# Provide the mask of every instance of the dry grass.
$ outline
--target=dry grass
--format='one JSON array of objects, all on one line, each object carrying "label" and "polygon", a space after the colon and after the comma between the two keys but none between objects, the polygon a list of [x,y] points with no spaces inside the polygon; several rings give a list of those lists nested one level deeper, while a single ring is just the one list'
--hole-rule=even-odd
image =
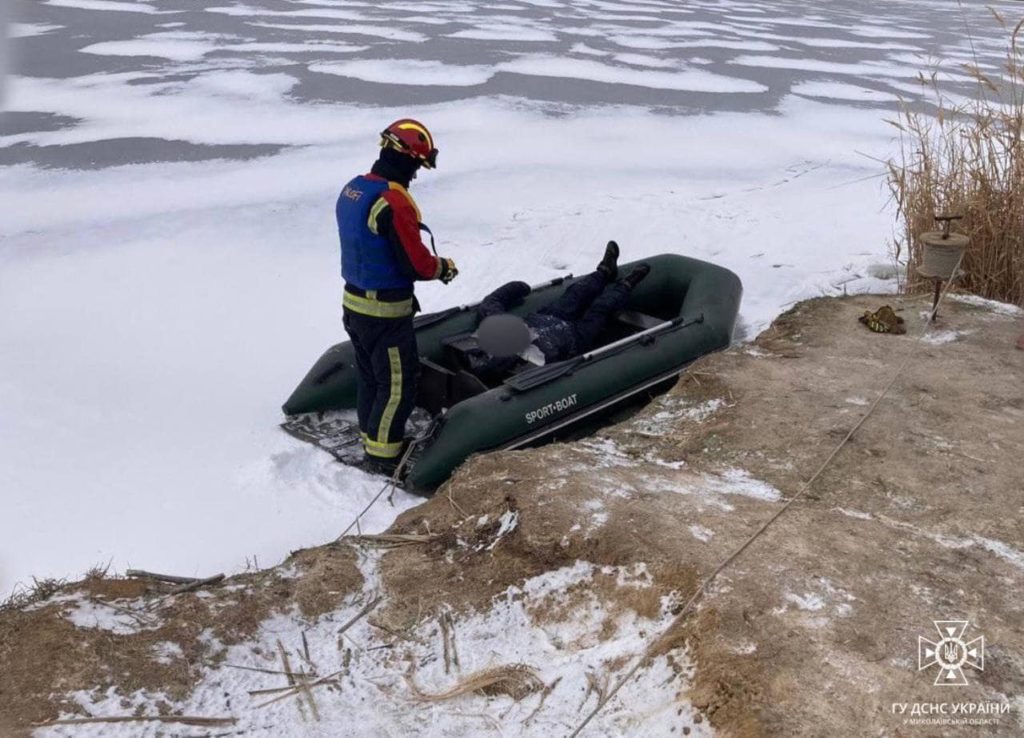
[{"label": "dry grass", "polygon": [[511,664],[485,669],[468,675],[451,688],[442,692],[432,694],[423,692],[415,683],[412,677],[407,677],[411,690],[417,698],[426,701],[446,701],[466,694],[477,693],[489,696],[506,695],[517,701],[544,689],[544,685],[533,668],[524,664]]},{"label": "dry grass", "polygon": [[12,594],[0,603],[0,612],[20,610],[33,604],[47,600],[62,589],[67,584],[66,580],[50,578],[38,579],[34,577],[32,585],[27,587],[21,586],[16,587]]},{"label": "dry grass", "polygon": [[[267,618],[278,612],[291,612],[296,605],[310,622],[335,609],[364,583],[353,551],[347,544],[295,552],[281,568],[232,577],[224,587],[166,597],[176,585],[151,580],[111,577],[102,566],[89,572],[82,581],[68,583],[41,581],[31,590],[22,591],[0,609],[0,737],[27,735],[32,725],[54,720],[63,712],[69,717],[88,717],[69,694],[81,690],[115,690],[125,696],[141,690],[164,693],[172,701],[186,699],[202,676],[204,663],[216,667],[228,652],[217,643],[228,646],[250,640]],[[99,628],[78,628],[67,615],[77,602],[52,598],[56,595],[68,595],[145,620],[134,633],[117,633]],[[161,655],[156,645],[170,642],[182,651],[177,655]],[[145,602],[164,601],[159,614],[144,610]],[[169,702],[159,703],[161,715],[171,719]]]},{"label": "dry grass", "polygon": [[1023,20],[1011,29],[1003,17],[991,11],[1010,36],[1004,65],[997,75],[984,73],[976,63],[963,66],[977,83],[973,99],[954,103],[939,90],[936,71],[920,80],[931,89],[937,109],[931,113],[914,112],[906,106],[894,124],[900,133],[900,155],[888,162],[889,185],[897,204],[901,233],[894,243],[897,260],[908,265],[907,291],[918,291],[931,286],[915,272],[921,263],[923,246],[918,239],[923,232],[937,230],[934,217],[945,214],[963,215],[956,228],[972,239],[961,267],[967,273],[962,284],[967,290],[986,297],[1024,306],[1024,112],[1024,50],[1020,45]]}]

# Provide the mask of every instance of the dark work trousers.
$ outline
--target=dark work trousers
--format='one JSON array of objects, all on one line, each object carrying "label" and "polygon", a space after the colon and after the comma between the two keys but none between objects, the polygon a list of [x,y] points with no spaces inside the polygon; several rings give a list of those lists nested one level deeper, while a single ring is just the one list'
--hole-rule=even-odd
[{"label": "dark work trousers", "polygon": [[[613,315],[627,305],[630,292],[629,287],[621,281],[609,284],[603,274],[595,272],[580,279],[569,287],[550,305],[527,316],[525,320],[535,333],[534,342],[544,355],[547,362],[559,361],[576,356],[592,349]],[[476,310],[479,320],[506,311],[520,304],[531,289],[525,282],[510,282],[500,287],[487,296]],[[507,369],[514,359],[501,360],[492,358],[486,369]]]},{"label": "dark work trousers", "polygon": [[[571,341],[563,340],[550,341],[558,355],[548,358],[549,361],[566,359],[591,350],[615,313],[624,308],[629,300],[630,288],[623,282],[608,283],[604,275],[598,272],[593,272],[574,283],[552,304],[537,312],[537,331],[541,336],[553,326],[543,326],[543,317],[548,316],[566,322],[571,335]],[[542,340],[538,340],[538,344],[548,357]]]},{"label": "dark work trousers", "polygon": [[398,457],[401,453],[405,427],[415,403],[419,360],[412,316],[397,318],[382,318],[368,316],[345,309],[342,320],[355,350],[358,377],[357,388],[357,417],[367,455],[388,459]]}]

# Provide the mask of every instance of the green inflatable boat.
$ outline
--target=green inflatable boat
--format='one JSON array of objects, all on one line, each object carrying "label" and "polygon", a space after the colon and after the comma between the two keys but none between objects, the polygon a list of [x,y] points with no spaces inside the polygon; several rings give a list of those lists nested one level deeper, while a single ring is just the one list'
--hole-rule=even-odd
[{"label": "green inflatable boat", "polygon": [[[730,344],[742,292],[740,278],[725,268],[684,256],[665,254],[643,260],[651,266],[651,273],[632,293],[628,309],[618,314],[597,348],[584,355],[565,361],[538,367],[523,362],[505,377],[486,383],[466,369],[465,353],[476,325],[475,304],[418,316],[415,321],[421,364],[416,415],[420,420],[420,440],[405,466],[404,485],[414,490],[427,493],[443,482],[473,453],[499,449],[513,449],[541,442],[629,398],[669,382],[694,360]],[[282,407],[288,419],[282,426],[294,436],[316,443],[344,461],[358,448],[358,432],[354,425],[356,374],[352,345],[347,342],[332,347],[319,359]],[[555,300],[573,281],[572,275],[536,287],[515,313],[524,316]],[[619,265],[626,274],[635,263]]]}]

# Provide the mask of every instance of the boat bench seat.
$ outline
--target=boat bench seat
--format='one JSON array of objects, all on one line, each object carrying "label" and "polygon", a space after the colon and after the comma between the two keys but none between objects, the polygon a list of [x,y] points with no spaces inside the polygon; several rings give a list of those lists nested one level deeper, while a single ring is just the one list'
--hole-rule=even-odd
[{"label": "boat bench seat", "polygon": [[416,392],[416,404],[423,408],[433,415],[437,415],[444,408],[453,407],[463,401],[487,391],[487,386],[464,369],[455,372],[421,355],[420,360],[420,377]]},{"label": "boat bench seat", "polygon": [[479,378],[462,369],[454,371],[438,364],[424,357],[420,357],[420,372],[417,390],[417,405],[435,414],[460,402],[487,391],[487,387]]},{"label": "boat bench seat", "polygon": [[615,315],[616,319],[621,323],[629,327],[642,331],[662,325],[665,321],[635,310],[622,310]]},{"label": "boat bench seat", "polygon": [[[472,371],[471,355],[480,354],[479,344],[476,334],[468,332],[443,338],[441,342],[450,365],[460,367],[462,372],[483,385],[485,384]],[[514,365],[506,371],[511,376],[543,365],[543,358],[539,364],[532,360],[528,360],[520,356],[515,361]]]}]

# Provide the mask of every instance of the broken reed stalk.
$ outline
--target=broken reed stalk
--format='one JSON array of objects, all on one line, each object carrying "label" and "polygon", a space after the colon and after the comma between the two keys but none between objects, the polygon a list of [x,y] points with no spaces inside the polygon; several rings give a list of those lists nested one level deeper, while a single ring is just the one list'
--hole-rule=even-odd
[{"label": "broken reed stalk", "polygon": [[[257,696],[273,694],[280,694],[286,692],[292,692],[295,690],[295,686],[284,686],[286,687],[268,688],[252,690],[248,690],[248,694],[252,696]],[[335,678],[324,683],[337,686],[339,684]]]},{"label": "broken reed stalk", "polygon": [[443,612],[439,619],[439,626],[442,638],[442,646],[444,667],[444,671],[446,675],[450,673],[451,663],[451,658],[449,640],[448,626]]},{"label": "broken reed stalk", "polygon": [[339,639],[343,634],[357,622],[371,612],[383,599],[383,597],[379,596],[372,600],[361,610],[341,627],[338,632]]},{"label": "broken reed stalk", "polygon": [[155,573],[142,570],[129,569],[125,572],[125,576],[129,578],[140,578],[151,579],[157,581],[175,584],[190,584],[199,580],[194,577],[185,577]]},{"label": "broken reed stalk", "polygon": [[559,675],[552,683],[548,685],[541,691],[541,695],[538,703],[534,710],[523,720],[523,725],[528,725],[539,714],[545,703],[549,695],[555,690],[563,678]]},{"label": "broken reed stalk", "polygon": [[[295,672],[288,672],[280,670],[271,669],[233,664],[224,662],[223,666],[236,669],[276,675],[283,675],[300,678],[307,678],[316,676],[315,673],[306,673],[301,671]],[[211,662],[206,662],[208,666],[214,667],[216,665]]]},{"label": "broken reed stalk", "polygon": [[165,596],[168,597],[189,592],[199,588],[219,583],[225,579],[225,575],[221,573],[208,578],[194,580],[190,582],[184,583],[177,587],[169,591]]},{"label": "broken reed stalk", "polygon": [[491,696],[496,695],[506,695],[517,701],[529,695],[543,690],[545,686],[533,668],[524,664],[513,664],[489,668],[470,674],[449,689],[439,693],[426,693],[415,684],[414,675],[410,674],[405,677],[415,697],[420,700],[434,702],[444,701],[470,693],[479,693]]},{"label": "broken reed stalk", "polygon": [[410,534],[379,534],[373,535],[367,534],[352,537],[355,541],[370,544],[391,547],[424,544],[438,540],[442,536],[436,535]]},{"label": "broken reed stalk", "polygon": [[303,693],[303,690],[334,682],[339,675],[345,670],[339,670],[311,682],[305,682],[294,687],[289,687],[287,692],[279,696],[255,706],[258,708],[262,708],[270,705],[287,698]]},{"label": "broken reed stalk", "polygon": [[445,674],[449,674],[453,664],[456,669],[460,669],[455,633],[454,619],[449,609],[445,609],[439,616],[439,622],[443,643],[443,655],[445,666]]},{"label": "broken reed stalk", "polygon": [[195,580],[175,587],[151,602],[146,608],[148,610],[153,610],[159,607],[176,595],[187,593],[206,586],[217,584],[225,579],[225,575],[221,573],[208,578]]},{"label": "broken reed stalk", "polygon": [[237,723],[237,718],[231,717],[174,716],[154,716],[144,717],[122,716],[74,718],[56,720],[34,724],[35,727],[44,727],[62,725],[78,725],[108,723],[153,722],[179,724],[198,726],[222,726],[233,725]]},{"label": "broken reed stalk", "polygon": [[[287,678],[289,686],[293,688],[297,687],[307,699],[314,719],[318,722],[320,721],[319,711],[307,680],[291,676],[293,673],[287,651],[278,637],[276,644],[285,670],[289,675]],[[306,719],[301,697],[298,704],[303,721]]]},{"label": "broken reed stalk", "polygon": [[993,16],[1010,33],[1005,64],[999,73],[985,73],[978,63],[963,65],[976,84],[973,99],[955,104],[939,90],[937,70],[919,80],[929,88],[936,110],[928,115],[905,106],[893,124],[899,132],[900,153],[887,162],[889,188],[896,203],[901,232],[893,244],[897,261],[904,257],[909,271],[905,291],[929,290],[932,283],[917,276],[923,253],[922,232],[938,230],[933,217],[943,214],[964,215],[957,228],[972,240],[961,265],[966,272],[961,286],[981,296],[1024,306],[1024,51],[1021,47],[1024,20],[1011,29],[995,10]]}]

